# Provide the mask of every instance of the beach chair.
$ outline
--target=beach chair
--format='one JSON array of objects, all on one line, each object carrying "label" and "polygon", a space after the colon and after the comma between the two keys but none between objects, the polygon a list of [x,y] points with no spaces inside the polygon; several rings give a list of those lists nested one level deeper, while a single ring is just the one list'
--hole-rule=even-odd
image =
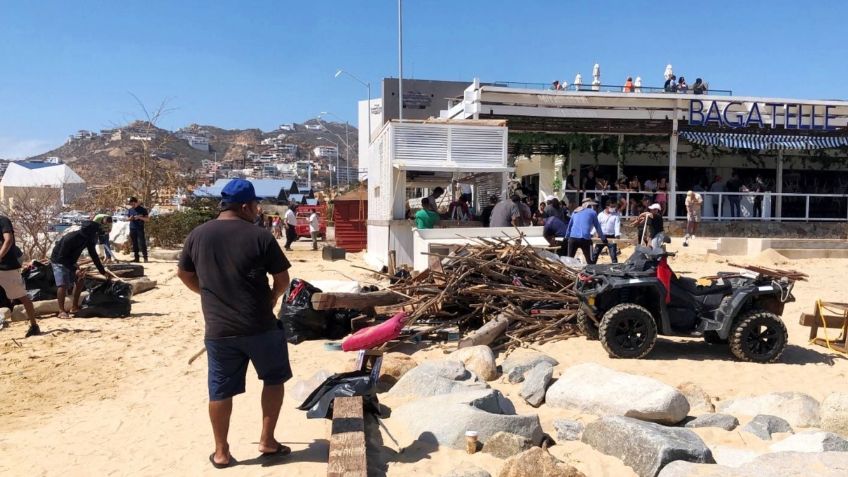
[{"label": "beach chair", "polygon": [[[800,325],[811,327],[810,338],[810,342],[827,348],[833,351],[848,354],[848,304],[844,303],[829,302],[825,302],[819,299],[816,303],[813,314],[806,313],[802,313],[800,319]],[[840,335],[832,337],[828,335],[828,329],[836,329],[840,330]],[[822,328],[823,338],[818,336],[819,328]]]}]

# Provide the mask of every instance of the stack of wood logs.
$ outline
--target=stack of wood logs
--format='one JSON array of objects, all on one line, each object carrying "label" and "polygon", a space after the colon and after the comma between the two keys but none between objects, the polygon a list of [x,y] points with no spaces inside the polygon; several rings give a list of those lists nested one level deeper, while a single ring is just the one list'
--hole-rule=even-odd
[{"label": "stack of wood logs", "polygon": [[509,350],[521,346],[529,346],[567,338],[578,334],[574,320],[577,310],[577,300],[573,290],[575,272],[557,260],[553,254],[547,254],[529,245],[522,239],[481,238],[468,245],[454,247],[448,255],[431,254],[430,267],[416,276],[404,279],[391,286],[390,290],[408,298],[399,304],[375,308],[378,313],[390,314],[402,310],[410,313],[406,325],[416,330],[410,338],[428,335],[441,330],[458,329],[461,336],[459,347],[487,344],[498,350]]}]

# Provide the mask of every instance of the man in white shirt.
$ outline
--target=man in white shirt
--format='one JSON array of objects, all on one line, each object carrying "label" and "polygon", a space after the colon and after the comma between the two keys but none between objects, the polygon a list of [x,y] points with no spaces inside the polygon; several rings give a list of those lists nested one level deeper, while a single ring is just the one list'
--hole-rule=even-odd
[{"label": "man in white shirt", "polygon": [[687,224],[686,233],[684,239],[683,246],[688,246],[688,242],[690,238],[694,239],[701,219],[701,215],[703,200],[702,196],[696,192],[689,190],[685,200],[685,204],[687,211]]},{"label": "man in white shirt", "polygon": [[297,234],[296,227],[297,223],[296,212],[296,205],[291,204],[285,214],[286,234],[286,238],[285,251],[291,251],[291,244],[297,240]]},{"label": "man in white shirt", "polygon": [[[614,201],[610,201],[605,209],[598,214],[598,221],[601,227],[601,231],[606,238],[620,238],[621,228],[621,218],[618,209],[618,204]],[[617,244],[612,241],[607,244],[599,243],[594,246],[594,254],[593,262],[596,263],[599,256],[604,247],[608,248],[612,264],[617,262]]]},{"label": "man in white shirt", "polygon": [[318,250],[317,242],[320,234],[320,226],[319,215],[317,211],[313,210],[308,220],[309,224],[310,233],[312,240],[313,250]]}]

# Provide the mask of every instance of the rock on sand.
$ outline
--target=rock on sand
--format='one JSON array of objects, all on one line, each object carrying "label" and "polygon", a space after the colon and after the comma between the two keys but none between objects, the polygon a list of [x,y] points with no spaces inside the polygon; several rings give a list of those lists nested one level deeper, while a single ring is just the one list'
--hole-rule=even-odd
[{"label": "rock on sand", "polygon": [[546,402],[551,406],[575,409],[600,416],[615,415],[624,416],[666,424],[675,424],[683,420],[689,412],[689,404],[684,395],[674,388],[654,379],[615,371],[593,363],[585,363],[568,368],[548,390],[546,396]]},{"label": "rock on sand", "polygon": [[736,399],[722,403],[719,407],[721,412],[737,416],[755,416],[761,414],[777,416],[789,422],[794,427],[815,427],[819,425],[820,419],[820,403],[807,394],[794,392],[781,392],[779,393],[772,393],[756,396]]},{"label": "rock on sand", "polygon": [[635,470],[640,477],[654,477],[668,463],[677,460],[683,460],[701,463],[714,463],[711,451],[696,433],[687,429],[662,426],[658,424],[620,416],[602,418],[587,425],[581,440],[601,452],[618,458]]}]

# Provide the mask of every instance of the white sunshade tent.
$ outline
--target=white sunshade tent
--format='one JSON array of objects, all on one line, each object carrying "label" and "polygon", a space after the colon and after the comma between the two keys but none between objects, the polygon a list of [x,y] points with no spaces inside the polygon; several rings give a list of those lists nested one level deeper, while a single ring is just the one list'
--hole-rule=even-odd
[{"label": "white sunshade tent", "polygon": [[37,162],[10,162],[5,173],[0,181],[0,188],[3,192],[4,201],[9,194],[11,188],[59,188],[62,192],[62,200],[63,204],[70,202],[85,190],[85,181],[66,164],[57,164]]}]

